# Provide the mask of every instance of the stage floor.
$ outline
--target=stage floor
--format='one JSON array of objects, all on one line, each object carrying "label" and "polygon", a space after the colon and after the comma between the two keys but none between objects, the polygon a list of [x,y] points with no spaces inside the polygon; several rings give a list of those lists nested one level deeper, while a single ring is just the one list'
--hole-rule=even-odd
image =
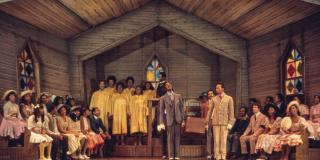
[{"label": "stage floor", "polygon": [[[109,157],[105,158],[101,158],[95,160],[162,160],[161,157]],[[193,158],[183,157],[179,159],[184,160],[204,160],[207,158],[203,157],[199,158]]]}]

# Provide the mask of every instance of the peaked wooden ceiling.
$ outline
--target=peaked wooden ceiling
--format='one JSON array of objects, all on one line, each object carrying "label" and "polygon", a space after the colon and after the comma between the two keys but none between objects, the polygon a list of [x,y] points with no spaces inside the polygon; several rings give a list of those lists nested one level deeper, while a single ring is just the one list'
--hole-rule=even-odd
[{"label": "peaked wooden ceiling", "polygon": [[[293,23],[316,13],[320,12],[320,6],[298,0],[164,0],[169,3],[187,12],[195,15],[202,19],[219,26],[239,36],[249,40],[260,36],[291,23]],[[71,38],[93,27],[125,14],[140,7],[148,2],[153,0],[16,0],[0,4],[0,10],[6,13],[33,25],[57,36],[66,39]]]}]

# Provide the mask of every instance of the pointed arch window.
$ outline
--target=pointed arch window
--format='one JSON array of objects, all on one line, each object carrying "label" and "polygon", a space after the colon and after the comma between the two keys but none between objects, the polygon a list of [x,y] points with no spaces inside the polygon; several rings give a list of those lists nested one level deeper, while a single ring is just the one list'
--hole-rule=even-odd
[{"label": "pointed arch window", "polygon": [[33,52],[31,46],[29,42],[26,42],[24,46],[17,56],[17,67],[18,81],[19,91],[30,90],[35,94],[36,94],[40,91],[39,76],[39,68],[38,66],[39,64],[36,57]]},{"label": "pointed arch window", "polygon": [[302,55],[297,49],[293,47],[294,48],[289,49],[289,51],[287,54],[283,63],[284,72],[283,72],[284,79],[283,77],[284,83],[283,81],[284,87],[284,93],[287,102],[292,101],[293,97],[298,96],[300,100],[304,101],[304,59]]},{"label": "pointed arch window", "polygon": [[157,86],[160,81],[159,77],[161,72],[165,72],[165,68],[161,63],[157,56],[155,55],[150,61],[147,65],[146,70],[146,80],[150,82],[151,82],[154,87],[158,87]]}]

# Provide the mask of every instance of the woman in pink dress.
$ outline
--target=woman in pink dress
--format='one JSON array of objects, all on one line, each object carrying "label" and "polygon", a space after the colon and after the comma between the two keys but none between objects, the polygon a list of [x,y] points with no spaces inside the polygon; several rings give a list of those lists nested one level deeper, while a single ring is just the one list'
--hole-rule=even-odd
[{"label": "woman in pink dress", "polygon": [[2,99],[3,101],[4,99],[5,103],[3,107],[3,113],[4,117],[2,120],[0,127],[0,136],[4,137],[8,137],[11,139],[19,139],[22,133],[23,134],[25,130],[26,123],[23,122],[22,119],[19,109],[19,107],[16,103],[17,98],[17,94],[16,91],[12,90],[7,90],[9,91],[6,91]]},{"label": "woman in pink dress", "polygon": [[308,122],[308,131],[310,132],[310,136],[312,139],[316,139],[319,140],[320,138],[320,93],[315,95],[314,96],[313,105],[310,110],[310,120]]},{"label": "woman in pink dress", "polygon": [[89,108],[86,108],[82,109],[82,115],[80,119],[81,129],[82,133],[87,137],[87,146],[89,151],[89,155],[93,154],[97,154],[99,149],[99,148],[103,147],[104,143],[104,140],[100,134],[96,134],[96,133],[92,131],[90,124],[89,115],[90,117],[90,112]]}]

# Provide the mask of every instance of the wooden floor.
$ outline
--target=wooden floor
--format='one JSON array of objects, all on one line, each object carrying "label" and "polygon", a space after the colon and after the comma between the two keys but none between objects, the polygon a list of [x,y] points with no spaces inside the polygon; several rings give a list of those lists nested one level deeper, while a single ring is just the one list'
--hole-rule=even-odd
[{"label": "wooden floor", "polygon": [[[98,160],[162,160],[161,157],[133,157],[135,158],[131,157],[111,157],[109,158],[105,158],[95,159]],[[203,160],[207,159],[205,157],[199,158],[191,158],[183,157],[179,159],[184,160]]]}]

